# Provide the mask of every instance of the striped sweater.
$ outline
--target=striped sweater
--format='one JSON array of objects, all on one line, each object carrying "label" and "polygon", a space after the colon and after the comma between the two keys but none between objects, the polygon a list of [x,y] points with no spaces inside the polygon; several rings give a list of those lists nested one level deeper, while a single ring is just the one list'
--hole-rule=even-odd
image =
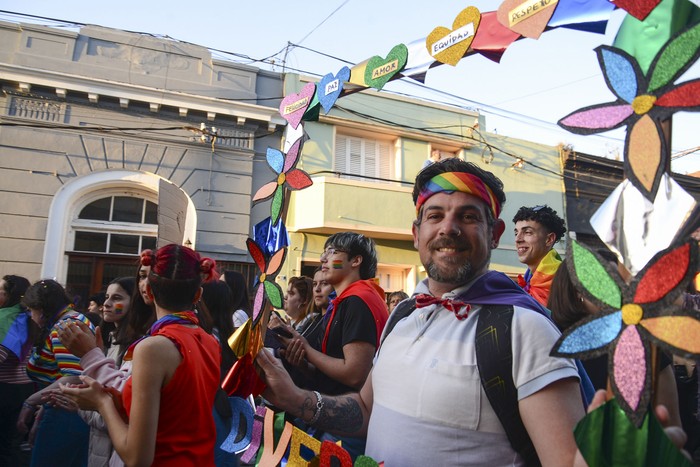
[{"label": "striped sweater", "polygon": [[59,326],[66,324],[68,320],[74,320],[81,321],[89,326],[94,332],[94,327],[84,315],[75,311],[69,311],[60,316],[59,320],[53,325],[41,349],[35,348],[31,356],[27,365],[27,373],[32,380],[42,383],[51,383],[63,376],[78,375],[82,374],[82,369],[80,365],[80,358],[70,353],[67,348],[63,345],[58,337],[58,330]]}]

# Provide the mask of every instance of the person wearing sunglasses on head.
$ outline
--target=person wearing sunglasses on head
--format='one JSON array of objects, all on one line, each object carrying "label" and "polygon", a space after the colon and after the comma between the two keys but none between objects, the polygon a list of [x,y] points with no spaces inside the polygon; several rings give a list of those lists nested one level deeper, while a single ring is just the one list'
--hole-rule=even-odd
[{"label": "person wearing sunglasses on head", "polygon": [[556,243],[560,241],[567,230],[563,219],[558,216],[556,211],[545,204],[533,207],[522,206],[513,218],[516,249],[519,261],[527,266],[527,270],[524,275],[518,275],[518,284],[542,305],[546,307],[551,287],[552,279],[561,263],[561,259],[559,255],[553,248]]}]

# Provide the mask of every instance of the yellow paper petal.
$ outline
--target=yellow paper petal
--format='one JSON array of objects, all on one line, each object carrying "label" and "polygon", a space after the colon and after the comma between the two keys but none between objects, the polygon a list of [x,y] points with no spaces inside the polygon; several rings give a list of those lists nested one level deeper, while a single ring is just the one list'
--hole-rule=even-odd
[{"label": "yellow paper petal", "polygon": [[630,167],[642,185],[651,192],[657,171],[661,162],[661,153],[662,149],[660,136],[655,123],[648,115],[644,115],[630,130],[628,150],[626,156],[629,160]]},{"label": "yellow paper petal", "polygon": [[642,320],[639,324],[649,331],[653,335],[659,339],[673,346],[686,352],[696,354],[700,353],[700,321],[694,318],[685,316],[666,316],[662,317],[652,318]]},{"label": "yellow paper petal", "polygon": [[248,352],[250,339],[252,322],[250,317],[244,324],[234,331],[228,339],[228,344],[236,356],[236,357],[240,359]]}]

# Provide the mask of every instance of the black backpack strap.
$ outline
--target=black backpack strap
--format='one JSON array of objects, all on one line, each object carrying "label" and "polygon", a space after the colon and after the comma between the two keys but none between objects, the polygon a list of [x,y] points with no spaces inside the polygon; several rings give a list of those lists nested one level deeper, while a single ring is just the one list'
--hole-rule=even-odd
[{"label": "black backpack strap", "polygon": [[511,326],[514,310],[512,306],[502,305],[483,306],[480,311],[477,324],[475,344],[477,363],[482,386],[490,403],[503,427],[513,449],[519,453],[528,466],[537,466],[541,465],[535,449],[520,416],[517,393],[512,376],[513,363]]},{"label": "black backpack strap", "polygon": [[416,309],[416,301],[414,296],[399,303],[392,312],[389,317],[385,326],[381,340],[380,346],[399,321],[408,316]]}]

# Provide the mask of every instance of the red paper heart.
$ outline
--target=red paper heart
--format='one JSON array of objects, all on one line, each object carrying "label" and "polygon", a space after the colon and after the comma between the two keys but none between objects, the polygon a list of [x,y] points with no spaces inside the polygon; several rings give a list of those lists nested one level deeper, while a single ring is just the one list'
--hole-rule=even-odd
[{"label": "red paper heart", "polygon": [[641,21],[643,21],[655,7],[659,4],[661,0],[611,0],[615,5],[624,10],[634,17]]},{"label": "red paper heart", "polygon": [[498,21],[503,25],[512,31],[527,37],[537,39],[545,29],[555,10],[557,4],[557,0],[505,0],[498,9],[497,14]]}]

